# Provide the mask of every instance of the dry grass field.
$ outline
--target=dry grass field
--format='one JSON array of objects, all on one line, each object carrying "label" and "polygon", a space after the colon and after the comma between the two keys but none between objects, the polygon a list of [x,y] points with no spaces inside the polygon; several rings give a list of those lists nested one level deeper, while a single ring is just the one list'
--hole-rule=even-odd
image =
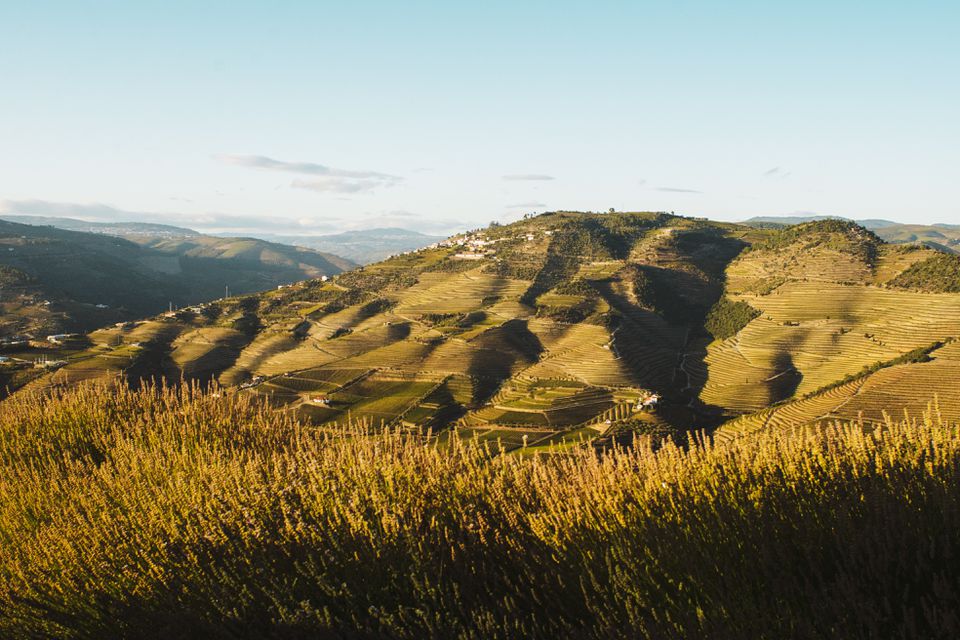
[{"label": "dry grass field", "polygon": [[[598,453],[568,433],[478,427],[431,440],[419,433],[371,430],[368,423],[321,429],[301,423],[245,394],[205,394],[195,388],[127,390],[94,385],[53,392],[44,402],[21,392],[5,402],[0,423],[0,635],[6,638],[177,637],[605,638],[742,637],[948,638],[960,633],[960,595],[955,582],[960,545],[960,427],[933,414],[889,420],[873,429],[845,422],[817,430],[772,429],[713,445],[694,442],[687,448],[644,440]],[[363,392],[381,394],[398,381],[368,377]]]}]

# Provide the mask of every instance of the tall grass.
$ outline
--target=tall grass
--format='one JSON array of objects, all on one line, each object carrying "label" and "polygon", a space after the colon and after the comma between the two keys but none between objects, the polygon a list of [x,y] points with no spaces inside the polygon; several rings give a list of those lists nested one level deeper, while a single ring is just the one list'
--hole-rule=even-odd
[{"label": "tall grass", "polygon": [[88,386],[41,401],[15,396],[0,406],[0,636],[6,638],[196,637],[585,638],[779,638],[956,637],[960,629],[960,433],[934,416],[890,422],[871,433],[856,425],[839,425],[817,432],[761,434],[721,446],[654,449],[646,442],[600,455],[587,450],[555,456],[510,456],[456,438],[442,445],[398,433],[321,432],[301,425],[238,396],[219,398],[192,389],[128,391]]}]

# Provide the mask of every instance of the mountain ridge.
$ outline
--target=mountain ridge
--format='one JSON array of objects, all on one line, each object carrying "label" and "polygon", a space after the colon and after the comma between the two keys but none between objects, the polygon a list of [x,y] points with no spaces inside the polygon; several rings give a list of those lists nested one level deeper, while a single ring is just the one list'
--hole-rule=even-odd
[{"label": "mountain ridge", "polygon": [[347,260],[314,251],[255,240],[216,239],[196,234],[171,237],[166,235],[135,234],[127,238],[104,232],[93,233],[25,224],[0,220],[0,264],[18,274],[16,283],[8,279],[2,298],[5,322],[0,335],[16,333],[52,333],[89,330],[110,321],[130,320],[157,312],[171,304],[181,306],[207,301],[223,294],[225,286],[246,293],[323,275],[333,275],[354,265]]}]

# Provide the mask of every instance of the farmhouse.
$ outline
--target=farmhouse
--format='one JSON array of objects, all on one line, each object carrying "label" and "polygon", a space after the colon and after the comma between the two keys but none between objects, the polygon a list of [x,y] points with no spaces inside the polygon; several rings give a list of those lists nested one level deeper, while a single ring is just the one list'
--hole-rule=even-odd
[{"label": "farmhouse", "polygon": [[659,394],[654,393],[648,395],[645,397],[638,399],[635,410],[648,409],[654,408],[659,404],[660,398]]}]

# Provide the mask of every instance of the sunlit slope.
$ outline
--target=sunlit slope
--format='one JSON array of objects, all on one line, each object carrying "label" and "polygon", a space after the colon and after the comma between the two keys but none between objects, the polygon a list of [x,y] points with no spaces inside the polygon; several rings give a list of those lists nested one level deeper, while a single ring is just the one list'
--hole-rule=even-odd
[{"label": "sunlit slope", "polygon": [[859,372],[862,368],[960,334],[960,295],[936,294],[891,286],[899,274],[934,255],[933,251],[895,248],[884,245],[866,231],[846,223],[799,225],[814,228],[803,234],[794,227],[744,253],[728,267],[727,295],[756,309],[760,314],[730,338],[710,344],[705,361],[705,385],[700,397],[704,402],[733,411],[753,412],[786,398],[805,395]]},{"label": "sunlit slope", "polygon": [[[477,433],[518,444],[526,434],[510,431],[537,429],[537,441],[586,427],[594,436],[637,420],[658,425],[662,420],[642,409],[640,402],[652,393],[672,394],[685,349],[700,332],[697,325],[720,292],[724,266],[747,244],[738,236],[757,232],[659,214],[600,215],[560,213],[466,235],[445,246],[410,253],[345,274],[327,282],[314,281],[232,303],[220,302],[218,317],[206,323],[193,317],[163,353],[166,370],[189,377],[217,371],[220,383],[270,398],[276,408],[293,411],[320,423],[360,417],[375,422],[444,425],[455,421]],[[690,399],[676,396],[681,410]]]},{"label": "sunlit slope", "polygon": [[[70,354],[68,364],[33,385],[63,385],[100,376],[132,381],[159,376],[170,382],[217,380],[227,391],[267,396],[273,407],[325,424],[356,418],[375,423],[436,428],[458,426],[479,437],[510,444],[554,443],[571,435],[613,437],[625,430],[712,428],[729,419],[771,410],[760,424],[787,424],[828,415],[866,383],[862,370],[960,335],[960,294],[954,293],[954,257],[919,247],[893,247],[855,224],[828,220],[781,230],[765,230],[661,214],[605,214],[554,213],[465,234],[433,247],[402,255],[324,280],[312,280],[251,296],[235,297],[90,334],[90,347]],[[909,374],[950,367],[940,355],[927,363],[914,362]],[[943,384],[939,394],[946,408],[960,393]],[[906,404],[921,406],[928,400],[911,394]],[[643,405],[656,394],[657,407]]]},{"label": "sunlit slope", "polygon": [[716,434],[717,438],[726,439],[763,429],[787,429],[838,420],[856,420],[871,423],[885,422],[889,416],[896,421],[906,413],[918,418],[929,412],[939,413],[943,419],[952,420],[960,419],[960,341],[954,341],[939,343],[886,363],[879,363],[844,382],[819,390],[801,398],[736,419],[726,424]]}]

